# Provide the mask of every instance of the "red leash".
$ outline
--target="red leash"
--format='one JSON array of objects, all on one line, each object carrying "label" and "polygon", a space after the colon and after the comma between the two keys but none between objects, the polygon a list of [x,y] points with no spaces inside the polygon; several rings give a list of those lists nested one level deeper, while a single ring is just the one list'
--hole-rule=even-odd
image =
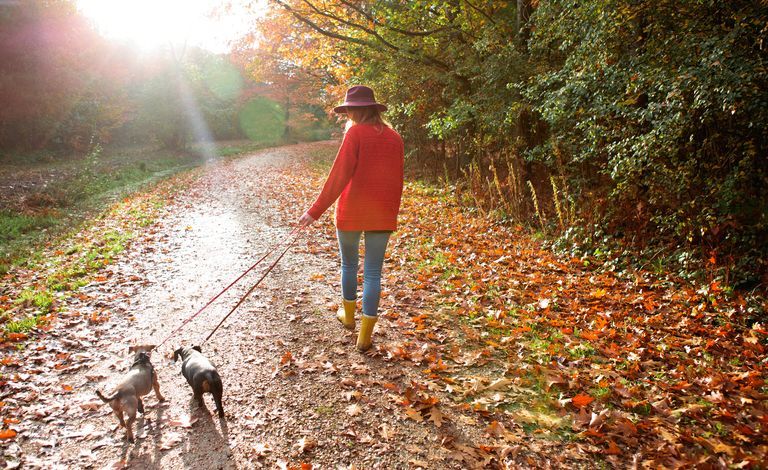
[{"label": "red leash", "polygon": [[299,239],[299,235],[301,231],[301,227],[296,233],[296,234],[280,255],[269,267],[259,279],[242,297],[239,301],[222,319],[218,324],[200,344],[201,345],[207,342],[232,313],[237,309],[271,271],[295,243]]},{"label": "red leash", "polygon": [[158,349],[164,344],[187,324],[201,313],[242,278],[254,269],[273,253],[290,239],[290,242],[287,247],[262,277],[246,294],[214,330],[215,331],[223,322],[244,300],[255,288],[261,281],[274,267],[277,263],[294,244],[298,240],[298,236],[305,227],[294,227],[290,233],[277,243],[252,265],[196,312],[186,319],[161,342],[152,349]]}]

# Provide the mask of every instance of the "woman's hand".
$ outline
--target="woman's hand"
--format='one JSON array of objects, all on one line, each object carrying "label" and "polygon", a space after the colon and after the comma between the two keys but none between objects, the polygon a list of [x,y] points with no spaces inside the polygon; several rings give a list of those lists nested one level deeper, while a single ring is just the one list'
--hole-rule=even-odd
[{"label": "woman's hand", "polygon": [[315,222],[315,219],[307,213],[304,213],[301,217],[298,222],[299,227],[306,227]]}]

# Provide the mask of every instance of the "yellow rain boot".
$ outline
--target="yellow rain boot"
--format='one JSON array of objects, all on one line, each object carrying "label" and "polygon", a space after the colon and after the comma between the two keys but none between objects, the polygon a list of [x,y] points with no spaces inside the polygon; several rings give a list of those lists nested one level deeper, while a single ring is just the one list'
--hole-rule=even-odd
[{"label": "yellow rain boot", "polygon": [[337,314],[337,318],[342,324],[345,328],[349,330],[354,331],[355,327],[355,321],[354,317],[356,306],[356,300],[349,301],[343,298],[343,307],[338,310]]},{"label": "yellow rain boot", "polygon": [[371,338],[374,326],[377,320],[377,316],[370,316],[362,315],[361,326],[356,345],[358,351],[362,352],[366,351],[371,348],[372,342]]}]

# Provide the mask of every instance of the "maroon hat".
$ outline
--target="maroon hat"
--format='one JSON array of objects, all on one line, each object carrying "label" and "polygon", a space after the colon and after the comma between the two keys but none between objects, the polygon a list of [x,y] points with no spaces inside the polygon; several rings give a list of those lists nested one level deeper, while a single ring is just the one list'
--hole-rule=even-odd
[{"label": "maroon hat", "polygon": [[386,106],[375,101],[374,92],[370,87],[360,85],[351,87],[347,90],[345,100],[341,105],[337,106],[333,109],[334,112],[342,114],[346,114],[346,107],[376,106],[381,113],[387,110]]}]

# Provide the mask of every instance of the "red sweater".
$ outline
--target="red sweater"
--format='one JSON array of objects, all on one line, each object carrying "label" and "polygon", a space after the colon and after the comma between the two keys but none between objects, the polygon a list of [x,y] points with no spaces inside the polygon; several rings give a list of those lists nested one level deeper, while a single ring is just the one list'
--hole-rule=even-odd
[{"label": "red sweater", "polygon": [[336,211],[336,225],[339,230],[349,231],[396,230],[398,216],[403,186],[404,144],[399,134],[391,128],[386,127],[379,133],[380,127],[366,124],[355,124],[346,132],[332,168],[320,195],[307,213],[316,220],[338,199]]}]

